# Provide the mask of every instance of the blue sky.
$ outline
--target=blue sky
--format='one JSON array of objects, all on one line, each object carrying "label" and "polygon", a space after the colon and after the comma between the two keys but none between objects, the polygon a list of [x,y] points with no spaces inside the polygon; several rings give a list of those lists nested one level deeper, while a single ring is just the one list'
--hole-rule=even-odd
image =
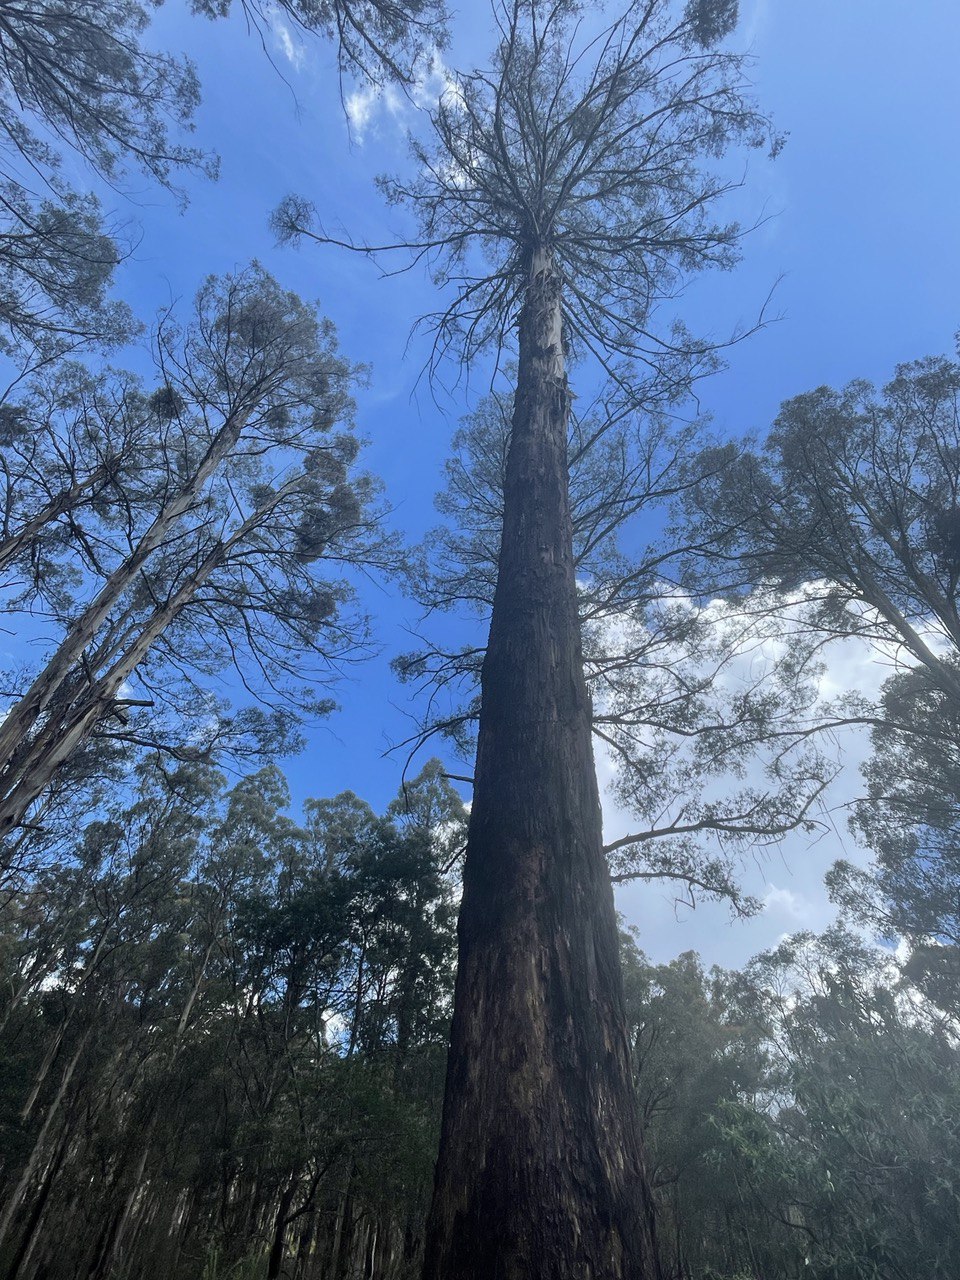
[{"label": "blue sky", "polygon": [[[723,434],[765,430],[782,399],[820,384],[862,377],[883,381],[898,361],[951,349],[960,318],[957,126],[960,116],[960,8],[941,0],[745,0],[738,46],[751,50],[757,98],[789,136],[784,152],[771,164],[752,152],[734,211],[746,221],[766,220],[747,240],[739,270],[698,282],[676,309],[694,331],[722,334],[752,319],[779,278],[772,309],[781,318],[731,352],[728,369],[701,386],[701,402]],[[367,464],[384,478],[396,525],[414,539],[436,522],[431,506],[450,435],[466,405],[464,398],[434,398],[417,379],[427,350],[421,339],[406,343],[412,321],[436,304],[434,291],[420,270],[384,280],[373,266],[329,248],[278,249],[267,224],[270,211],[291,190],[312,198],[330,230],[342,223],[356,239],[384,240],[401,228],[399,215],[382,204],[372,178],[406,166],[404,132],[415,120],[415,107],[388,99],[365,103],[363,129],[349,128],[340,102],[333,52],[317,39],[300,43],[278,28],[264,38],[275,67],[240,15],[214,24],[190,16],[182,2],[169,2],[156,12],[151,39],[163,48],[186,51],[198,64],[203,90],[195,140],[221,156],[220,182],[189,181],[189,207],[180,214],[171,198],[146,184],[107,201],[118,216],[139,226],[139,245],[119,273],[118,291],[146,321],[176,298],[186,304],[206,273],[229,271],[257,257],[287,286],[318,302],[337,325],[344,354],[371,367],[369,385],[358,393],[359,431],[370,440]],[[385,749],[409,731],[409,693],[392,679],[388,660],[408,645],[416,610],[388,588],[369,588],[366,602],[376,617],[381,655],[348,676],[338,693],[344,711],[311,732],[309,751],[286,765],[296,798],[352,788],[379,808],[399,786],[403,754],[384,757]],[[783,858],[757,868],[754,889],[770,899],[761,921],[727,930],[722,910],[675,915],[667,896],[646,886],[623,894],[622,907],[644,930],[641,940],[658,960],[691,946],[722,962],[736,962],[791,928],[824,923],[827,911],[818,880],[845,838],[841,817],[835,834],[811,851],[795,841]],[[476,2],[454,14],[449,66],[482,63],[491,44],[486,4]],[[866,657],[849,651],[844,659],[855,667]]]}]

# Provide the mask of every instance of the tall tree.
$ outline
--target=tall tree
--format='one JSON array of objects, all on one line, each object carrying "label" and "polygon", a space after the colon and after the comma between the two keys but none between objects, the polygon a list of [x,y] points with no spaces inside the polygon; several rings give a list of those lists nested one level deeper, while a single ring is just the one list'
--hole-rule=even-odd
[{"label": "tall tree", "polygon": [[274,5],[258,0],[191,0],[192,10],[212,18],[226,16],[236,3],[249,23],[261,29],[268,27],[278,17],[290,20],[298,30],[320,33],[336,43],[341,72],[352,72],[376,83],[388,77],[407,84],[414,79],[423,55],[431,55],[444,45],[446,13],[443,0],[278,0]]},{"label": "tall tree", "polygon": [[132,166],[169,186],[186,167],[214,169],[213,161],[177,138],[190,127],[199,92],[194,68],[186,59],[151,50],[143,37],[149,20],[147,7],[136,0],[43,0],[35,4],[3,3],[0,12],[0,350],[29,347],[37,360],[90,341],[113,344],[129,333],[133,320],[126,307],[106,300],[106,288],[123,251],[105,223],[97,197],[76,190],[67,177],[63,148],[73,151],[107,181],[115,184]]},{"label": "tall tree", "polygon": [[[704,482],[704,468],[715,464],[702,452],[706,428],[701,420],[678,424],[679,407],[656,406],[651,385],[642,410],[609,384],[595,402],[571,413],[568,453],[573,553],[586,680],[593,698],[593,737],[615,767],[616,800],[636,825],[606,846],[617,882],[640,878],[670,883],[689,900],[705,896],[723,897],[741,915],[759,907],[739,885],[742,856],[811,821],[818,798],[835,767],[824,750],[796,740],[786,752],[780,735],[806,716],[817,699],[816,665],[802,646],[780,646],[780,622],[755,608],[691,596],[681,581],[681,566],[690,549],[676,530],[663,531],[671,505]],[[429,532],[406,588],[425,610],[421,648],[394,660],[399,676],[427,694],[419,730],[404,745],[415,751],[437,733],[446,737],[466,760],[473,755],[484,645],[476,637],[481,626],[489,626],[502,530],[505,478],[511,426],[509,396],[497,391],[485,397],[457,431],[446,470],[447,484],[435,503],[447,522]],[[432,641],[430,619],[439,610],[455,616],[465,635],[464,643]]]},{"label": "tall tree", "polygon": [[889,952],[874,952],[856,935],[834,928],[820,938],[800,935],[750,964],[743,987],[754,987],[754,1009],[765,1022],[773,1048],[768,1087],[779,1104],[774,1113],[779,1142],[763,1151],[749,1141],[737,1143],[742,1176],[763,1183],[770,1163],[781,1198],[781,1218],[791,1222],[794,1236],[804,1241],[804,1274],[848,1280],[861,1280],[880,1275],[905,1280],[914,1275],[950,1276],[956,1269],[960,1252],[956,1163],[960,1154],[956,1117],[960,1075],[960,1053],[952,1020],[942,1018],[900,974]]},{"label": "tall tree", "polygon": [[[50,428],[66,453],[77,437],[88,450],[83,476],[110,476],[92,504],[84,481],[70,483],[75,500],[57,534],[61,559],[83,566],[80,591],[45,601],[62,629],[47,662],[17,689],[0,728],[0,834],[15,829],[75,751],[109,720],[127,741],[164,745],[162,722],[137,729],[136,708],[147,704],[181,715],[190,709],[217,728],[217,712],[195,677],[234,661],[245,679],[269,688],[276,711],[247,720],[247,728],[284,724],[284,708],[324,706],[303,681],[305,652],[314,653],[318,680],[338,657],[351,657],[365,635],[365,621],[351,610],[349,583],[320,575],[319,568],[388,562],[391,552],[371,505],[377,488],[369,478],[352,472],[359,444],[349,431],[334,431],[338,421],[349,427],[349,366],[337,355],[332,329],[256,265],[234,277],[208,280],[198,295],[194,322],[181,332],[168,317],[156,341],[159,389],[152,395],[124,376],[72,398]],[[17,535],[33,531],[12,557],[14,570],[25,563],[27,600],[49,588],[32,573],[37,541],[49,534],[48,506],[21,515]],[[31,456],[29,416],[13,430],[14,453]],[[142,445],[131,459],[131,441]]]},{"label": "tall tree", "polygon": [[[137,326],[129,309],[107,296],[114,269],[127,251],[123,226],[106,215],[100,199],[72,174],[77,156],[109,188],[117,189],[135,169],[186,198],[175,183],[186,171],[217,172],[216,156],[186,143],[201,94],[195,68],[187,57],[151,48],[148,30],[152,4],[143,0],[42,0],[29,4],[6,0],[0,6],[0,352],[34,365],[89,344],[110,347],[126,339]],[[443,44],[445,14],[440,0],[284,0],[278,5],[240,0],[246,21],[262,29],[279,15],[303,30],[318,33],[335,43],[341,69],[371,79],[413,80],[421,57]],[[230,12],[232,0],[191,0],[193,12],[222,18]]]},{"label": "tall tree", "polygon": [[452,974],[455,882],[449,873],[449,843],[462,835],[464,809],[433,761],[381,817],[351,793],[307,804],[304,824],[292,821],[284,778],[271,766],[243,779],[227,795],[214,768],[145,756],[137,770],[135,794],[116,797],[67,849],[61,861],[28,875],[0,911],[0,1146],[0,1268],[19,1277],[194,1276],[204,1267],[307,1280],[364,1273],[380,1280],[406,1280],[422,1236],[439,1115]]},{"label": "tall tree", "polygon": [[714,456],[711,477],[692,490],[690,537],[704,549],[697,571],[709,589],[749,595],[772,584],[777,590],[767,597],[776,611],[789,595],[796,632],[819,645],[854,637],[896,667],[878,699],[852,693],[827,716],[794,725],[798,737],[845,724],[861,724],[871,730],[874,753],[866,768],[867,794],[854,810],[853,823],[877,854],[876,876],[842,865],[830,877],[834,893],[849,909],[890,935],[903,934],[921,945],[930,938],[958,945],[960,930],[957,916],[960,706],[960,364],[945,358],[929,358],[901,366],[881,391],[860,380],[839,391],[824,386],[785,403],[762,450],[731,444]]},{"label": "tall tree", "polygon": [[[612,893],[604,857],[577,608],[566,453],[571,398],[566,369],[569,349],[596,353],[606,368],[637,357],[680,379],[703,345],[659,340],[649,331],[656,302],[675,291],[685,269],[734,261],[737,229],[713,224],[708,211],[726,184],[700,164],[735,140],[762,141],[766,125],[743,96],[743,61],[716,46],[735,24],[735,4],[693,2],[679,11],[659,0],[631,3],[599,33],[588,32],[572,4],[517,0],[494,8],[501,38],[490,70],[462,76],[431,115],[434,143],[415,146],[421,174],[411,183],[387,183],[388,193],[419,216],[421,251],[435,258],[438,279],[457,285],[454,301],[435,320],[438,351],[453,347],[465,362],[486,345],[517,345],[517,367],[496,590],[483,672],[477,763],[459,923],[459,963],[440,1152],[426,1250],[426,1280],[652,1276],[658,1271],[631,1077]],[[289,235],[312,233],[309,203],[293,198],[278,211],[277,222]]]}]

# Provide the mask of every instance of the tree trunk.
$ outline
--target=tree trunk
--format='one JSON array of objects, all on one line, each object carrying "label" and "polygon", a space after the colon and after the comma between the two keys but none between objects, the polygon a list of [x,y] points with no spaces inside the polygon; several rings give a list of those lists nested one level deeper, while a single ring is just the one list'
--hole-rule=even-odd
[{"label": "tree trunk", "polygon": [[602,843],[600,806],[592,750],[590,702],[583,675],[569,506],[566,440],[570,408],[561,329],[560,283],[549,254],[539,250],[533,256],[520,324],[519,369],[504,495],[504,527],[489,642],[483,669],[479,744],[459,924],[459,962],[439,1157],[426,1244],[424,1280],[647,1280],[660,1274],[654,1250],[651,1199],[644,1174],[623,1003],[616,917]]},{"label": "tree trunk", "polygon": [[353,1211],[354,1199],[349,1181],[342,1202],[338,1220],[333,1253],[331,1274],[334,1280],[346,1280],[349,1269],[350,1256],[353,1246],[353,1234],[354,1228]]},{"label": "tree trunk", "polygon": [[107,478],[108,472],[106,465],[99,465],[89,476],[61,491],[31,517],[27,519],[17,532],[11,533],[8,528],[0,539],[0,569],[4,568],[27,547],[47,525],[73,508]]},{"label": "tree trunk", "polygon": [[92,1032],[92,1028],[87,1028],[64,1072],[56,1094],[48,1106],[45,1118],[17,1185],[10,1197],[0,1219],[0,1245],[4,1242],[19,1208],[32,1182],[46,1148],[46,1143],[55,1120],[59,1118],[60,1108],[76,1068]]},{"label": "tree trunk", "polygon": [[[23,715],[29,719],[7,757],[3,757],[3,741],[13,709],[0,725],[0,839],[16,828],[74,751],[91,735],[98,723],[108,715],[119,691],[156,642],[216,570],[220,568],[229,551],[245,538],[301,481],[299,475],[281,486],[225,539],[217,543],[167,600],[133,629],[137,634],[124,636],[123,644],[107,652],[101,651],[90,666],[112,663],[99,677],[85,674],[77,689],[69,691],[67,681],[70,671],[64,668],[57,691],[68,693],[61,706],[48,706],[56,700],[44,683],[49,677],[43,673],[33,684],[48,701],[43,703],[25,694]],[[75,637],[68,646],[67,639],[47,666],[51,681],[62,666],[66,655],[76,648]],[[32,738],[29,731],[39,719],[41,710],[49,711],[45,724]],[[150,539],[146,536],[136,554]]]},{"label": "tree trunk", "polygon": [[278,1280],[282,1272],[286,1231],[288,1223],[288,1213],[296,1190],[297,1180],[295,1175],[291,1175],[290,1181],[281,1194],[273,1228],[271,1248],[268,1261],[267,1280]]},{"label": "tree trunk", "polygon": [[141,1189],[149,1153],[154,1126],[154,1119],[152,1119],[141,1139],[142,1149],[130,1186],[122,1203],[111,1220],[102,1245],[89,1272],[90,1280],[99,1280],[110,1275],[113,1267],[119,1255],[129,1221]]},{"label": "tree trunk", "polygon": [[193,504],[206,483],[237,443],[247,417],[246,412],[234,414],[221,426],[203,457],[181,488],[162,508],[129,556],[113,570],[94,598],[69,626],[61,644],[25,694],[8,710],[0,728],[0,772],[6,770],[18,745],[32,729],[72,671],[119,599],[138,577],[143,566]]},{"label": "tree trunk", "polygon": [[14,1280],[25,1271],[40,1237],[39,1228],[43,1219],[45,1208],[68,1147],[68,1137],[65,1130],[59,1141],[53,1157],[49,1164],[33,1202],[27,1223],[14,1256],[6,1275],[6,1280]]}]

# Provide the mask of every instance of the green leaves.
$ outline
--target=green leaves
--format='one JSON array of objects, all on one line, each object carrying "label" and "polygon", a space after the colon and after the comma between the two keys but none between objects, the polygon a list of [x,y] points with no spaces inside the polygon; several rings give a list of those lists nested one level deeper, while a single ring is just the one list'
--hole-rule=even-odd
[{"label": "green leaves", "polygon": [[[56,1248],[54,1275],[89,1269],[98,1239],[128,1195],[138,1195],[145,1211],[128,1237],[125,1264],[148,1276],[167,1245],[170,1215],[178,1212],[186,1252],[192,1259],[214,1251],[230,1274],[271,1247],[278,1218],[288,1214],[292,1245],[307,1225],[319,1249],[357,1249],[349,1214],[378,1218],[381,1238],[399,1241],[421,1229],[435,1148],[453,967],[455,903],[448,867],[450,841],[463,833],[464,810],[433,761],[382,816],[350,794],[308,803],[302,823],[290,817],[286,782],[276,768],[264,768],[225,791],[224,779],[206,764],[182,764],[172,770],[156,755],[138,769],[138,789],[74,839],[60,864],[21,878],[0,915],[0,1019],[6,1030],[0,1054],[0,1126],[5,1156],[0,1183],[14,1190],[34,1151],[42,1166],[64,1137],[72,1156],[52,1173],[45,1221],[93,1224],[89,1231],[45,1232],[41,1254]],[[37,1182],[28,1172],[23,1187],[27,1215],[45,1210]],[[27,1122],[17,1118],[34,1089],[38,1100]],[[28,1220],[14,1219],[14,1245]]]},{"label": "green leaves", "polygon": [[636,1038],[638,1085],[665,1218],[661,1235],[676,1267],[704,1276],[808,1274],[812,1280],[873,1280],[877,1276],[952,1275],[958,1256],[957,1197],[960,1131],[955,1121],[960,1068],[956,1037],[887,954],[874,952],[855,936],[835,929],[822,937],[799,936],[752,962],[743,973],[702,972],[695,956],[687,954],[667,966],[650,966],[627,944],[627,991]]},{"label": "green leaves", "polygon": [[690,0],[684,11],[685,20],[689,24],[691,40],[705,49],[717,44],[735,29],[739,16],[739,5],[736,0]]}]

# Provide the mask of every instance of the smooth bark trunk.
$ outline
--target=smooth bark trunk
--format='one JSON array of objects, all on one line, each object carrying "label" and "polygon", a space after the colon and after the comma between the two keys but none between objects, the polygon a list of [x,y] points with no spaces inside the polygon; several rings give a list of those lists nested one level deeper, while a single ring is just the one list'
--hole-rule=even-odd
[{"label": "smooth bark trunk", "polygon": [[12,1223],[40,1165],[53,1124],[59,1117],[61,1105],[91,1033],[89,1028],[84,1034],[64,1072],[56,1094],[49,1104],[45,1118],[17,1185],[10,1197],[0,1219],[0,1245],[6,1239]]},{"label": "smooth bark trunk", "polygon": [[592,748],[590,699],[584,681],[573,561],[566,450],[570,406],[561,329],[560,283],[547,252],[534,254],[520,325],[519,369],[504,495],[504,526],[490,636],[482,674],[482,709],[459,927],[459,961],[439,1160],[426,1243],[425,1280],[650,1280],[657,1275],[650,1196],[643,1167],[624,1013],[617,924],[602,844],[601,817]]},{"label": "smooth bark trunk", "polygon": [[6,1274],[6,1280],[15,1280],[26,1270],[40,1237],[40,1227],[43,1220],[45,1210],[53,1185],[64,1159],[68,1145],[67,1134],[63,1133],[35,1197],[25,1229],[21,1238],[15,1255]]},{"label": "smooth bark trunk", "polygon": [[346,1280],[353,1243],[353,1192],[348,1188],[344,1196],[338,1221],[332,1269],[333,1280]]},{"label": "smooth bark trunk", "polygon": [[0,728],[0,769],[6,769],[16,748],[43,713],[105,621],[116,602],[137,578],[142,567],[194,503],[206,482],[236,444],[247,414],[236,414],[223,424],[196,469],[176,495],[165,504],[130,555],[111,573],[94,598],[70,626],[58,649],[23,697],[9,709]]},{"label": "smooth bark trunk", "polygon": [[48,524],[72,509],[108,477],[108,469],[101,465],[83,481],[78,481],[60,492],[30,518],[14,533],[5,530],[0,542],[0,571],[7,566],[29,546]]},{"label": "smooth bark trunk", "polygon": [[[69,688],[70,662],[78,661],[93,634],[88,627],[102,613],[90,605],[80,624],[76,623],[34,687],[0,725],[0,839],[15,829],[64,764],[110,712],[119,691],[156,642],[230,553],[300,482],[297,477],[280,488],[224,541],[217,543],[181,586],[125,639],[126,646],[119,654],[98,655],[98,663],[108,657],[113,664],[98,677],[86,676],[75,690]],[[143,563],[150,537],[145,537],[136,553],[121,569]],[[7,727],[15,713],[20,717],[10,728],[12,746],[5,756]],[[30,735],[43,711],[48,717],[34,737]],[[109,583],[101,591],[98,601],[108,594]],[[56,702],[54,693],[62,695],[62,705]],[[120,581],[121,570],[113,576]]]},{"label": "smooth bark trunk", "polygon": [[111,1221],[104,1241],[95,1263],[90,1272],[90,1280],[98,1280],[111,1274],[112,1269],[119,1256],[131,1215],[140,1193],[150,1149],[150,1143],[154,1126],[151,1122],[142,1140],[143,1146],[131,1184],[117,1212]]}]

